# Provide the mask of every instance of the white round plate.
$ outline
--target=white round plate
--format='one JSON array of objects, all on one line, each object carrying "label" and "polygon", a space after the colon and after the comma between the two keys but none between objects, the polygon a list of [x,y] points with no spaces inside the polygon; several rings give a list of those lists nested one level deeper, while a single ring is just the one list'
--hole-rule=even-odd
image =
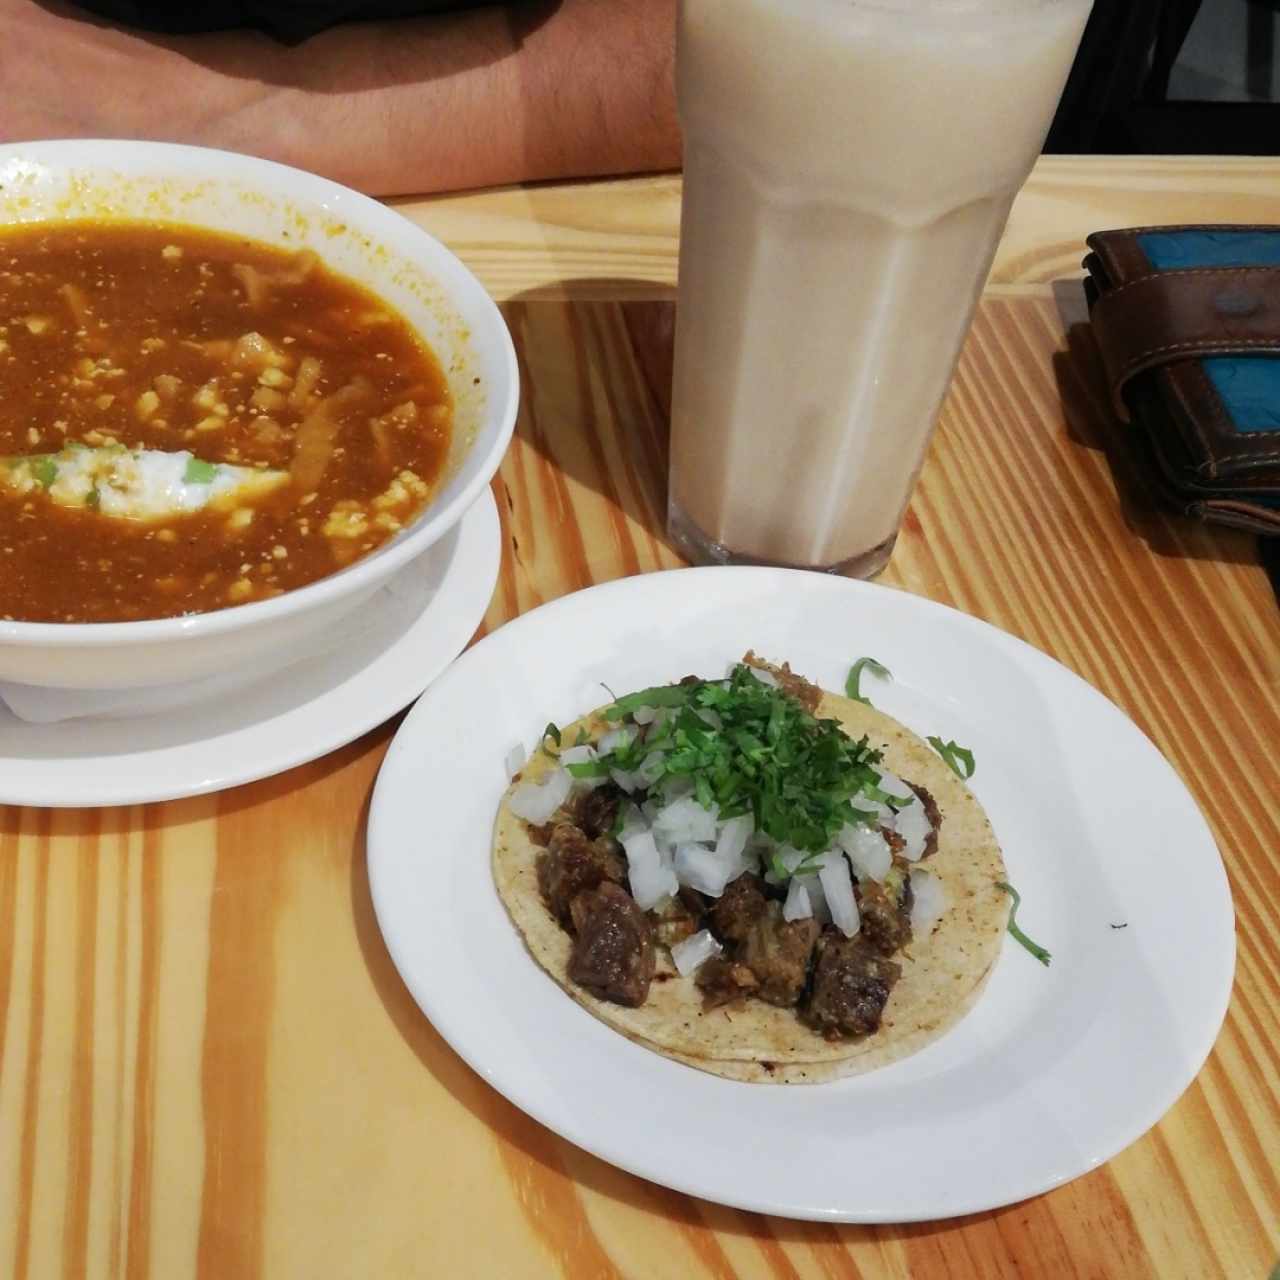
[{"label": "white round plate", "polygon": [[0,706],[0,802],[51,807],[135,804],[213,792],[282,772],[347,744],[406,706],[461,652],[483,617],[496,583],[501,555],[500,524],[492,494],[486,490],[453,530],[402,570],[361,610],[377,624],[350,636],[337,651],[304,660],[211,700],[153,715],[34,724],[21,721]]},{"label": "white round plate", "polygon": [[[1208,828],[1185,787],[1147,738],[1104,696],[1039,651],[971,617],[896,590],[811,573],[757,568],[707,568],[635,577],[568,596],[518,619],[477,644],[430,688],[399,729],[376,784],[369,825],[369,870],[376,914],[393,959],[418,1004],[459,1054],[499,1092],[566,1139],[627,1170],[681,1191],[750,1210],[802,1218],[871,1222],[931,1220],[1005,1205],[1056,1186],[1105,1162],[1154,1124],[1198,1073],[1225,1015],[1234,967],[1233,911],[1222,863]],[[489,841],[511,747],[535,744],[547,721],[563,723],[621,693],[685,676],[720,672],[750,648],[838,691],[854,659],[870,654],[892,669],[893,680],[864,679],[864,693],[912,729],[973,748],[978,766],[972,785],[992,821],[1023,903],[1018,923],[1054,954],[1047,969],[1010,939],[976,1008],[950,1032],[914,1056],[867,1075],[825,1085],[749,1085],[717,1079],[633,1044],[579,1008],[531,961],[494,890]]]}]

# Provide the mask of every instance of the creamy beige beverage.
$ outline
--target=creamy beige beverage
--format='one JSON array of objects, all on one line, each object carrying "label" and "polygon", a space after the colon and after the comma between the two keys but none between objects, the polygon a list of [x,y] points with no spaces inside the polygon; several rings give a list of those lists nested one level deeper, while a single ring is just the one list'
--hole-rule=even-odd
[{"label": "creamy beige beverage", "polygon": [[672,421],[671,529],[695,559],[745,559],[874,573],[886,560],[1013,197],[1039,152],[1089,12],[1090,0],[680,0],[677,77],[686,151]]}]

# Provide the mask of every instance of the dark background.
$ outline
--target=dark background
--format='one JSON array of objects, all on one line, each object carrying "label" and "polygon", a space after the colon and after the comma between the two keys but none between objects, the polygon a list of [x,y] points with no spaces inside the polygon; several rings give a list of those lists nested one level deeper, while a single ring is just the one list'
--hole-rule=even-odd
[{"label": "dark background", "polygon": [[1280,80],[1275,61],[1280,37],[1280,0],[1097,0],[1045,151],[1063,153],[1280,154]]}]

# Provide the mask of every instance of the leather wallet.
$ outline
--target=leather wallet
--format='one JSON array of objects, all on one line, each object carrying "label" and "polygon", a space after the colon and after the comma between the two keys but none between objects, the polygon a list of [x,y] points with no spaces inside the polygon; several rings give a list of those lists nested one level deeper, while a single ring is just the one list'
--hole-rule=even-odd
[{"label": "leather wallet", "polygon": [[1089,236],[1085,286],[1091,322],[1118,417],[1133,424],[1158,486],[1168,500],[1186,514],[1263,534],[1280,534],[1280,226],[1198,225],[1136,228],[1099,232]]}]

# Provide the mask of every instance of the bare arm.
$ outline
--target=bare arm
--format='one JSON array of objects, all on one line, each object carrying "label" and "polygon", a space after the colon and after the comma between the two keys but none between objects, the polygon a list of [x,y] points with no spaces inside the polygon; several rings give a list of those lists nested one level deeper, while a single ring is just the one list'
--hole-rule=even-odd
[{"label": "bare arm", "polygon": [[0,141],[73,136],[113,136],[188,142],[244,151],[304,167],[378,195],[448,190],[542,178],[636,172],[678,166],[679,146],[672,86],[674,0],[561,0],[561,4],[483,8],[458,14],[336,27],[292,48],[249,31],[163,38],[98,23],[80,11],[22,0],[0,0],[0,83],[5,85]]}]

